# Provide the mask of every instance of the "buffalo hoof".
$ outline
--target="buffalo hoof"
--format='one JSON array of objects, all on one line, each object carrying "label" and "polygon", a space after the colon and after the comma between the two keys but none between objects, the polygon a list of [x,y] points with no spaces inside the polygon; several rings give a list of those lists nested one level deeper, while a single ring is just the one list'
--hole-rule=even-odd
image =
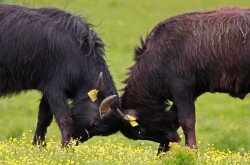
[{"label": "buffalo hoof", "polygon": [[170,149],[169,144],[168,142],[168,144],[160,143],[160,144],[158,148],[157,156],[159,156],[160,153],[169,151],[169,147]]},{"label": "buffalo hoof", "polygon": [[32,144],[34,145],[38,145],[44,147],[46,147],[46,144],[45,139],[37,138],[39,137],[34,137]]}]

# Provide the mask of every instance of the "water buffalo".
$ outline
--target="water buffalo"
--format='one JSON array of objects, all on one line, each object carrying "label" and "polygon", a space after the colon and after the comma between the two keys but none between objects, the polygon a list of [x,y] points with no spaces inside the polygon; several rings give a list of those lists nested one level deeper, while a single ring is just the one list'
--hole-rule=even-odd
[{"label": "water buffalo", "polygon": [[[135,48],[135,64],[129,70],[128,77],[125,81],[126,85],[121,99],[122,105],[121,111],[112,111],[108,113],[102,118],[96,119],[97,122],[96,127],[89,128],[89,134],[96,135],[108,135],[119,129],[126,136],[133,139],[146,139],[155,141],[161,143],[160,148],[172,141],[179,141],[176,131],[180,125],[184,131],[186,144],[190,147],[196,147],[195,120],[195,101],[197,97],[206,92],[214,92],[229,93],[231,96],[243,99],[250,90],[250,9],[230,8],[224,8],[218,10],[202,12],[197,12],[184,14],[172,17],[160,23],[150,32],[145,41],[142,40],[141,47]],[[120,117],[117,117],[116,113],[120,113]],[[171,106],[169,101],[173,101]]]},{"label": "water buffalo", "polygon": [[[53,8],[30,8],[13,5],[7,5],[1,4],[0,9],[0,96],[11,96],[25,90],[35,89],[42,92],[42,98],[40,103],[37,126],[34,138],[34,144],[41,143],[45,140],[45,135],[54,115],[60,129],[62,137],[62,146],[67,145],[72,137],[78,138],[77,130],[75,124],[79,123],[77,115],[77,111],[72,112],[67,103],[67,99],[72,99],[74,103],[74,109],[79,105],[75,102],[81,101],[81,106],[89,110],[98,110],[100,104],[105,105],[115,98],[117,93],[113,82],[104,59],[104,45],[102,41],[92,29],[90,24],[85,21],[81,18],[61,10]],[[88,139],[88,132],[81,133],[82,138]],[[89,116],[87,120],[94,120],[95,116]],[[117,102],[112,105],[117,107]]]}]

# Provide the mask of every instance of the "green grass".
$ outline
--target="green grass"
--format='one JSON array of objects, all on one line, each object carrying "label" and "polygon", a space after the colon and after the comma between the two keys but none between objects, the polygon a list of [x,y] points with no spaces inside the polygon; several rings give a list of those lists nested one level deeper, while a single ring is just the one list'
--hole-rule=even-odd
[{"label": "green grass", "polygon": [[25,134],[23,134],[21,139],[18,140],[14,138],[4,141],[0,141],[0,164],[66,164],[98,164],[125,164],[123,165],[132,164],[160,164],[171,165],[175,164],[182,165],[209,164],[218,164],[222,165],[233,164],[240,164],[244,165],[250,163],[250,152],[247,153],[242,150],[241,152],[232,152],[228,150],[224,152],[214,149],[213,146],[207,146],[206,150],[197,152],[187,147],[180,146],[176,143],[170,144],[171,148],[169,152],[160,154],[159,156],[156,156],[156,150],[149,146],[140,145],[136,147],[129,144],[124,143],[123,139],[110,138],[106,138],[106,140],[100,140],[96,142],[89,143],[85,143],[80,146],[71,145],[66,149],[62,150],[60,146],[59,141],[52,138],[48,141],[46,148],[37,146],[35,147],[28,141]]},{"label": "green grass", "polygon": [[[138,44],[140,36],[145,36],[158,22],[167,18],[173,15],[191,11],[199,11],[231,6],[250,7],[250,0],[222,0],[218,1],[206,0],[195,1],[189,0],[183,1],[157,0],[159,1],[141,0],[134,1],[130,0],[123,1],[111,0],[57,0],[53,1],[49,0],[38,0],[34,1],[22,0],[18,1],[12,0],[6,1],[0,0],[0,3],[23,4],[36,7],[45,7],[52,6],[62,8],[73,13],[86,16],[87,20],[95,25],[95,29],[106,44],[106,59],[110,67],[111,72],[119,90],[123,87],[122,81],[126,76],[126,69],[133,64],[133,47]],[[196,103],[197,128],[197,138],[201,143],[199,144],[200,152],[205,152],[208,144],[214,144],[214,148],[225,152],[229,149],[234,152],[242,152],[243,147],[245,152],[250,152],[250,96],[246,97],[245,100],[234,99],[224,94],[205,94],[198,99]],[[32,91],[10,98],[4,98],[0,100],[0,140],[5,140],[11,137],[21,139],[23,132],[35,131],[37,118],[37,109],[41,95],[37,91]],[[145,153],[149,145],[154,153],[158,144],[147,141],[135,141],[127,139],[118,133],[109,137],[112,143],[122,142],[125,146],[129,145],[133,148],[139,147],[145,148]],[[53,122],[48,131],[48,138],[55,136],[56,139],[60,139],[60,134],[58,130],[57,125]],[[94,137],[83,145],[92,145],[101,141],[107,141],[107,137]],[[32,141],[32,135],[30,132],[27,136],[28,141]],[[169,161],[164,158],[162,163]],[[185,139],[182,138],[182,145]]]}]

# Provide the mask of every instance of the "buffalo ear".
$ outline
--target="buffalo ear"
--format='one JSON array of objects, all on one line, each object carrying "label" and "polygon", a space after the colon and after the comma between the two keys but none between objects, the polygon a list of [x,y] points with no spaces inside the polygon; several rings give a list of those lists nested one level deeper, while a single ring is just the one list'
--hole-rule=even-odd
[{"label": "buffalo ear", "polygon": [[126,115],[133,116],[135,119],[136,121],[138,118],[138,114],[136,110],[134,109],[128,109],[124,111],[125,116]]},{"label": "buffalo ear", "polygon": [[138,117],[137,116],[137,112],[133,109],[129,109],[123,110],[123,112],[119,109],[117,109],[117,111],[122,118],[128,121],[130,120],[127,116],[127,115],[132,116],[136,121]]},{"label": "buffalo ear", "polygon": [[104,73],[100,72],[97,83],[95,89],[90,90],[87,94],[88,94],[88,95],[92,101],[93,102],[95,102],[96,101],[99,94],[103,88],[104,87],[103,78],[103,74]]},{"label": "buffalo ear", "polygon": [[132,127],[134,127],[140,125],[135,121],[138,119],[136,111],[133,109],[124,110],[126,111],[124,113],[122,112],[118,109],[117,110],[119,114],[120,114],[122,118],[130,123]]}]

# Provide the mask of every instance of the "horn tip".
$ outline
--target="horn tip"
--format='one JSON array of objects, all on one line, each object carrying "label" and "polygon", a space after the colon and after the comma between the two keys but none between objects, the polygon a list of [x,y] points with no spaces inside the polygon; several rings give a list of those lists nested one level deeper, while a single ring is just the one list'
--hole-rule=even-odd
[{"label": "horn tip", "polygon": [[99,77],[103,77],[103,72],[101,71],[99,75]]}]

